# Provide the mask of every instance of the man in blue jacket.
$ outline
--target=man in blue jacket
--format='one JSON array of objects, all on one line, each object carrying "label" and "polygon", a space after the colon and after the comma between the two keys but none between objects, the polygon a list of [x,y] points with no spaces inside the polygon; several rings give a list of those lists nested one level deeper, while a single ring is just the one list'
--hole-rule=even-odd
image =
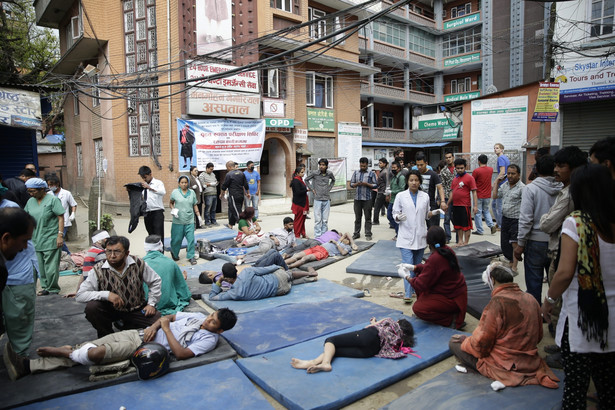
[{"label": "man in blue jacket", "polygon": [[[289,293],[293,284],[297,284],[304,283],[317,277],[317,273],[314,269],[310,267],[307,272],[303,271],[294,271],[286,270],[277,265],[273,265],[262,267],[253,267],[245,268],[238,276],[236,268],[232,263],[227,263],[223,265],[221,274],[216,275],[213,279],[212,289],[209,295],[209,300],[256,300],[276,296],[281,296]],[[221,286],[223,281],[230,283],[231,287],[224,293]]]}]

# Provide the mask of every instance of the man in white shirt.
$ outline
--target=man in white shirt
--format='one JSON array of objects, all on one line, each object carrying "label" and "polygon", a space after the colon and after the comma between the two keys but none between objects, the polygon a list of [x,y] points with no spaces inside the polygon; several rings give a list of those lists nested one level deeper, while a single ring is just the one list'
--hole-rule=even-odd
[{"label": "man in white shirt", "polygon": [[216,347],[220,334],[233,328],[238,317],[231,309],[222,308],[206,317],[201,313],[188,313],[180,312],[160,318],[154,324],[143,331],[135,330],[128,330],[111,334],[99,339],[84,343],[77,346],[43,347],[37,349],[37,353],[41,358],[30,360],[24,357],[11,356],[6,362],[10,380],[15,380],[28,374],[48,371],[63,367],[71,367],[77,364],[88,365],[104,365],[129,359],[135,350],[144,342],[156,342],[163,346],[179,360],[184,360],[207,353]]},{"label": "man in white shirt", "polygon": [[[64,218],[64,229],[63,235],[66,240],[67,231],[75,219],[75,213],[77,208],[77,204],[71,192],[62,188],[59,179],[55,174],[45,178],[51,192],[60,200],[65,211]],[[65,240],[61,249],[69,254],[70,254]]]},{"label": "man in white shirt", "polygon": [[146,212],[144,217],[144,221],[148,235],[158,235],[162,238],[164,238],[164,209],[163,198],[166,193],[165,187],[163,182],[154,178],[153,178],[151,169],[147,166],[140,166],[138,173],[143,180],[142,185],[143,189],[143,197],[146,202]]},{"label": "man in white shirt", "polygon": [[[81,285],[76,295],[76,302],[86,303],[85,312],[86,318],[93,326],[97,330],[99,338],[113,333],[113,322],[121,321],[123,325],[122,329],[134,329],[143,328],[151,325],[160,318],[160,313],[155,309],[161,295],[161,277],[140,258],[129,256],[129,249],[130,243],[127,238],[119,236],[108,237],[105,249],[107,260],[94,266],[87,278]],[[146,301],[143,283],[147,284],[149,291]]]}]

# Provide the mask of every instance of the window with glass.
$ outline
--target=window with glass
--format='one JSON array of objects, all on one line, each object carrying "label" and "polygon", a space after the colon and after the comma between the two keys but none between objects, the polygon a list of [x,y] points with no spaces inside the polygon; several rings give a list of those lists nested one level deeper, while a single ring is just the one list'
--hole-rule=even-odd
[{"label": "window with glass", "polygon": [[75,116],[80,115],[80,104],[78,91],[73,91],[72,96],[73,94],[73,102],[74,114]]},{"label": "window with glass", "polygon": [[285,73],[283,69],[273,68],[269,69],[262,70],[261,75],[263,95],[268,97],[275,98],[285,98]]},{"label": "window with glass", "polygon": [[387,19],[380,19],[373,22],[373,38],[377,40],[401,47],[406,47],[406,26],[402,24],[399,24]]},{"label": "window with glass", "polygon": [[321,108],[333,108],[333,77],[319,74],[312,72],[306,72],[306,105]]},{"label": "window with glass", "polygon": [[294,0],[274,0],[275,8],[285,11],[290,12],[292,12],[292,1]]},{"label": "window with glass", "polygon": [[[318,39],[330,34],[340,31],[345,25],[345,20],[339,16],[335,17],[327,18],[327,12],[312,7],[308,7],[308,18],[310,21],[318,19],[324,19],[315,22],[309,26],[309,34],[312,39]],[[345,32],[340,32],[339,34],[325,40],[328,42],[338,41],[344,36]],[[337,44],[344,44],[344,41],[341,41]]]},{"label": "window with glass", "polygon": [[83,175],[83,157],[82,144],[80,143],[76,143],[78,144],[75,144],[76,152],[77,177],[82,177]]},{"label": "window with glass", "polygon": [[389,86],[393,86],[394,85],[393,76],[391,73],[382,73],[380,79],[382,84]]},{"label": "window with glass", "polygon": [[454,7],[451,8],[451,18],[461,17],[471,13],[472,11],[471,3],[468,3]]},{"label": "window with glass", "polygon": [[614,10],[615,0],[592,0],[591,19],[591,28],[590,33],[591,37],[595,37],[611,35],[613,34],[614,17]]},{"label": "window with glass", "polygon": [[394,128],[394,114],[393,112],[383,111],[382,114],[382,127],[385,128]]},{"label": "window with glass", "polygon": [[408,47],[411,51],[431,57],[435,57],[436,41],[435,36],[417,28],[413,27],[409,27],[409,43]]},{"label": "window with glass", "polygon": [[450,87],[451,88],[450,92],[451,94],[462,93],[471,91],[471,77],[465,77],[467,78],[455,79],[451,80]]},{"label": "window with glass", "polygon": [[442,43],[443,53],[443,57],[447,57],[455,55],[473,52],[481,49],[481,27],[475,27],[464,31],[453,33],[443,37]]}]

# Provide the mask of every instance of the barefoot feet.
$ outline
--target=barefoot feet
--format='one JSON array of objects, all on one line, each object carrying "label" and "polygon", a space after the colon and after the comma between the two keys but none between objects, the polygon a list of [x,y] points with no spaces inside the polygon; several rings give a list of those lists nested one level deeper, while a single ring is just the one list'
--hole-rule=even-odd
[{"label": "barefoot feet", "polygon": [[303,360],[295,358],[291,358],[291,365],[293,368],[300,369],[307,369],[310,367],[315,365],[314,361],[312,360]]},{"label": "barefoot feet", "polygon": [[326,364],[322,363],[321,364],[309,367],[307,370],[307,373],[311,374],[323,371],[324,372],[330,372],[332,368],[330,364]]}]

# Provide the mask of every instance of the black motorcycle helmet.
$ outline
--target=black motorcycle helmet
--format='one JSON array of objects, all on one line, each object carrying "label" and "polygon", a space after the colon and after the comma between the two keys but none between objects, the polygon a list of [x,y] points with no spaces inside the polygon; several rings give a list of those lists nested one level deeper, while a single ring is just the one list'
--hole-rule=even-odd
[{"label": "black motorcycle helmet", "polygon": [[169,354],[165,347],[158,343],[149,342],[151,343],[144,343],[137,348],[131,357],[131,361],[137,370],[137,375],[140,380],[145,380],[158,377],[164,374],[169,370],[170,360]]}]

